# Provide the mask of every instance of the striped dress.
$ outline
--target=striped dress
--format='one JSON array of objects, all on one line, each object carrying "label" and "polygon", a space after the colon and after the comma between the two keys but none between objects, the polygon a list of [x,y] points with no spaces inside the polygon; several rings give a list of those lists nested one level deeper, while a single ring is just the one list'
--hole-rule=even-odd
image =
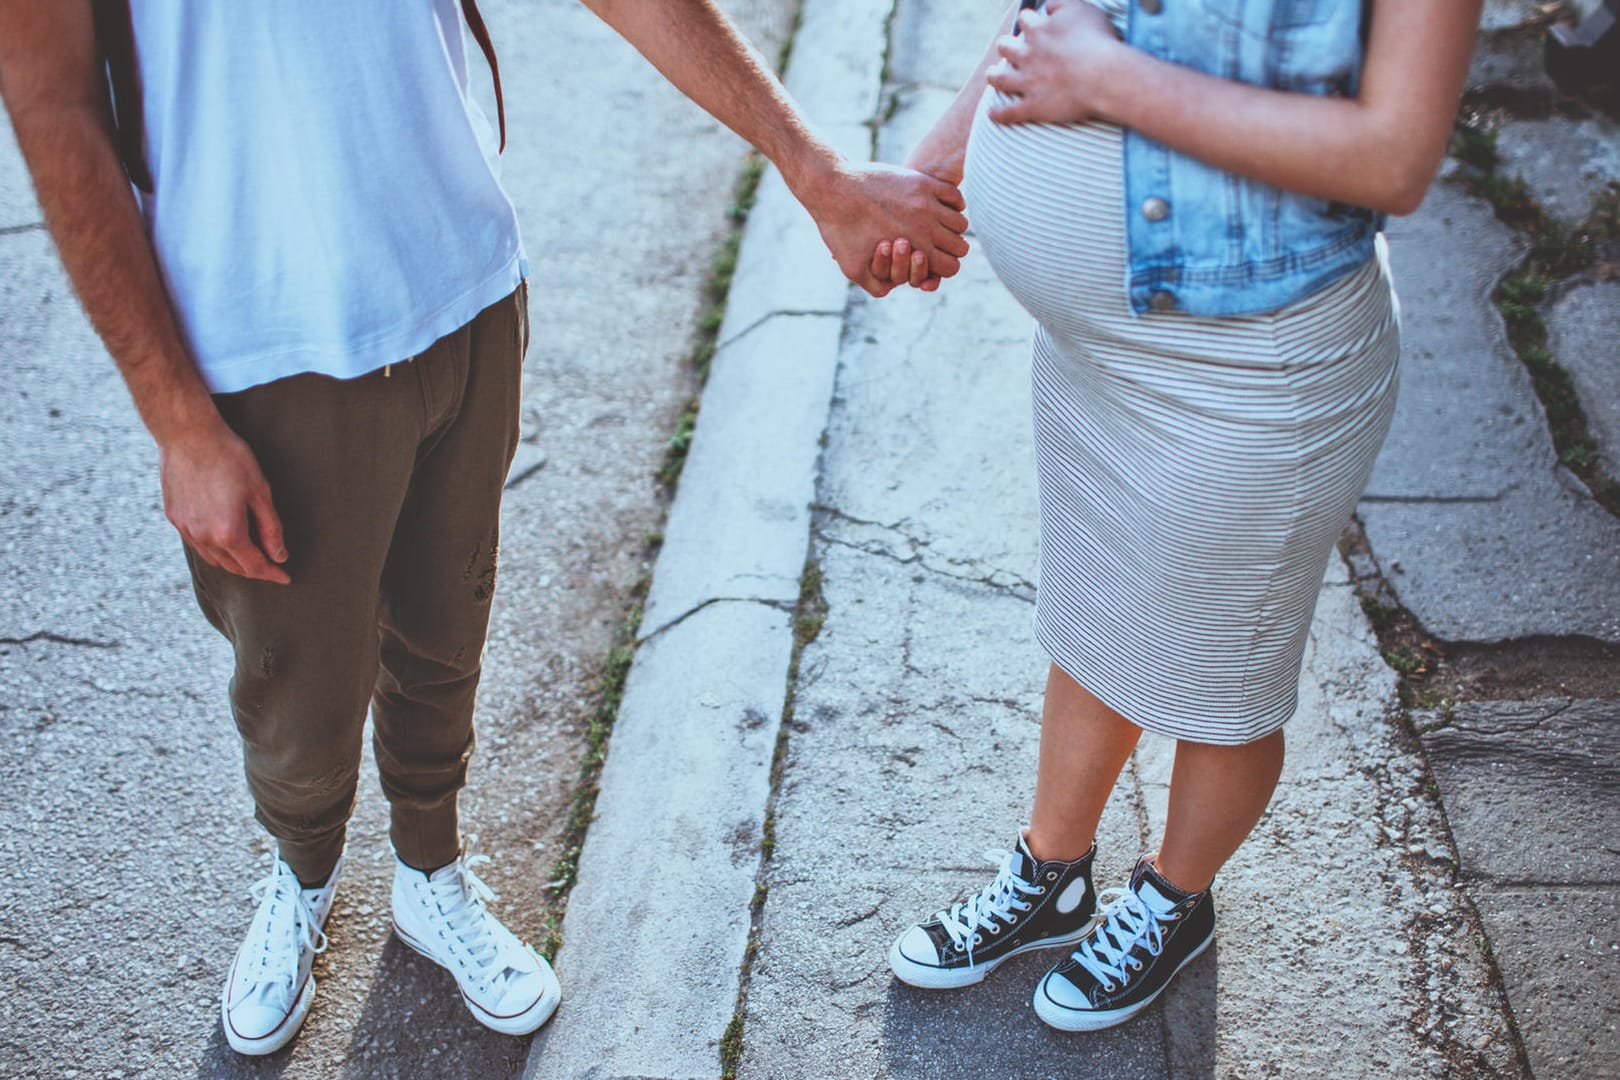
[{"label": "striped dress", "polygon": [[[1391,421],[1397,388],[1398,310],[1383,254],[1297,304],[1266,315],[1218,318],[1174,312],[1133,316],[1126,301],[1127,248],[1121,130],[1112,124],[996,126],[984,113],[997,94],[990,89],[975,120],[963,185],[976,238],[1003,283],[1037,321],[1033,352],[1033,395],[1041,522],[1036,635],[1059,667],[1121,715],[1147,730],[1200,742],[1238,744],[1264,736],[1286,723],[1296,707],[1298,677],[1319,586],[1336,539],[1349,520]],[[1098,5],[1122,19],[1122,1]]]}]

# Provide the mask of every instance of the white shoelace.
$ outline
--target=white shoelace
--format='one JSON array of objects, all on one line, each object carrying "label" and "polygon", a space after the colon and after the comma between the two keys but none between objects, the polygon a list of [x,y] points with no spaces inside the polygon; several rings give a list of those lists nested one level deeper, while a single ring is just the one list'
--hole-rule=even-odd
[{"label": "white shoelace", "polygon": [[302,950],[307,947],[318,955],[327,949],[327,937],[319,927],[308,897],[297,878],[287,866],[272,854],[272,872],[252,887],[249,894],[265,909],[264,948],[250,959],[249,981],[257,987],[295,987],[298,977]]},{"label": "white shoelace", "polygon": [[1111,992],[1128,982],[1131,973],[1143,969],[1144,963],[1130,954],[1138,944],[1144,944],[1151,955],[1157,957],[1164,948],[1164,924],[1177,918],[1172,914],[1160,915],[1149,909],[1135,892],[1127,888],[1110,888],[1099,895],[1100,925],[1071,956],[1097,980],[1105,992]]},{"label": "white shoelace", "polygon": [[1035,886],[1014,872],[1014,865],[1022,859],[1017,852],[991,851],[984,854],[988,860],[1000,863],[1000,868],[994,880],[980,893],[935,915],[957,948],[966,951],[969,967],[973,965],[973,949],[982,942],[981,928],[1000,927],[995,919],[1008,920],[1014,911],[1027,913],[1033,905],[1021,897],[1043,893],[1045,888]]},{"label": "white shoelace", "polygon": [[518,946],[516,941],[485,908],[485,904],[496,899],[496,894],[474,873],[473,868],[491,861],[488,855],[463,856],[455,865],[457,871],[439,880],[428,879],[428,887],[435,902],[457,944],[468,958],[483,989],[487,990],[498,985],[503,993],[506,984],[521,976],[523,969],[512,954]]}]

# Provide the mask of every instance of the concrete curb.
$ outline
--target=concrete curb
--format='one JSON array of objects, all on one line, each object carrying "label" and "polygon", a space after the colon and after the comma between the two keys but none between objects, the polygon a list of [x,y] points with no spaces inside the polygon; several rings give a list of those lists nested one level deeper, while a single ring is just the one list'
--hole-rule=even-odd
[{"label": "concrete curb", "polygon": [[[796,598],[809,538],[820,438],[827,424],[849,287],[824,250],[814,224],[773,169],[766,174],[749,221],[696,432],[667,524],[597,803],[563,926],[558,968],[566,1000],[531,1049],[525,1077],[718,1077],[719,1043],[734,1011],[747,945],[775,739],[785,699]],[[805,0],[794,56],[814,63],[790,63],[786,85],[832,145],[853,159],[869,158],[893,0]]]}]

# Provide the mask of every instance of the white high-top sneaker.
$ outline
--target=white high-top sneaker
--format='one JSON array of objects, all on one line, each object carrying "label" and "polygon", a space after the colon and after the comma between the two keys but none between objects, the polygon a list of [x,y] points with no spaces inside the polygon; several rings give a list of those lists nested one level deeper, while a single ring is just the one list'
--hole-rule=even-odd
[{"label": "white high-top sneaker", "polygon": [[225,984],[221,1007],[222,1025],[230,1047],[245,1055],[265,1055],[281,1048],[296,1035],[310,1009],[317,986],[310,972],[314,957],[327,947],[323,928],[331,908],[336,882],[342,867],[342,857],[323,888],[304,890],[289,866],[275,856],[270,874],[255,885],[251,894],[260,902]]},{"label": "white high-top sneaker", "polygon": [[429,875],[397,861],[392,897],[393,929],[404,943],[451,972],[473,1016],[486,1026],[504,1034],[521,1035],[534,1032],[550,1018],[560,1001],[560,986],[547,960],[509,931],[485,906],[495,895],[473,872],[473,867],[488,861],[488,855],[468,856],[465,851],[453,862]]}]

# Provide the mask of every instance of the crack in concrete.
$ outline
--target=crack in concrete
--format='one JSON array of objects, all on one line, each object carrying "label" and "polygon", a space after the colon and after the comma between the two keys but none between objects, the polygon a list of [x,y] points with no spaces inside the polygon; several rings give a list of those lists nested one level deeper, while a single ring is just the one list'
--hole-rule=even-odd
[{"label": "crack in concrete", "polygon": [[122,642],[75,637],[47,631],[38,631],[25,637],[0,637],[0,645],[26,645],[36,643],[48,643],[75,647],[105,649],[116,649],[122,646]]},{"label": "crack in concrete", "polygon": [[544,458],[508,478],[503,487],[503,491],[512,491],[542,471],[549,462],[549,458]]},{"label": "crack in concrete", "polygon": [[1381,495],[1368,493],[1362,496],[1360,501],[1364,503],[1404,505],[1484,505],[1500,503],[1506,498],[1504,494],[1488,495],[1466,495],[1450,496],[1428,495]]},{"label": "crack in concrete", "polygon": [[714,605],[731,603],[748,604],[757,604],[790,614],[794,612],[796,605],[790,602],[754,597],[713,597],[700,603],[634,640],[633,646],[637,648],[675,627],[702,611]]},{"label": "crack in concrete", "polygon": [[[990,573],[975,577],[956,573],[928,564],[918,551],[904,557],[881,546],[863,544],[826,535],[818,530],[816,536],[822,542],[843,547],[865,554],[890,560],[904,566],[913,566],[929,574],[968,584],[978,585],[1028,604],[1034,604],[1036,585],[1020,576],[999,568],[993,568]],[[968,560],[961,565],[978,566],[974,561]],[[998,574],[1011,579],[1011,583],[998,579]]]},{"label": "crack in concrete", "polygon": [[46,231],[47,227],[43,221],[13,226],[0,227],[0,236],[7,236]]},{"label": "crack in concrete", "polygon": [[883,903],[887,901],[889,897],[886,893],[882,899],[865,910],[857,914],[846,917],[837,921],[836,925],[840,928],[848,928],[875,917],[881,909]]},{"label": "crack in concrete", "polygon": [[785,309],[770,312],[762,316],[733,335],[717,343],[716,352],[723,350],[739,342],[769,322],[779,317],[797,318],[808,317],[842,317],[843,310],[801,309]]},{"label": "crack in concrete", "polygon": [[1533,879],[1503,878],[1485,874],[1469,874],[1459,874],[1461,879],[1470,883],[1486,883],[1499,888],[1553,889],[1597,892],[1611,890],[1620,886],[1620,879],[1585,880],[1577,882],[1555,880]]},{"label": "crack in concrete", "polygon": [[[831,536],[821,529],[814,530],[819,540],[895,561],[903,565],[915,565],[929,573],[973,584],[980,584],[1027,602],[1032,602],[1036,588],[1034,583],[1011,571],[998,567],[987,567],[978,560],[946,558],[951,565],[982,569],[988,569],[988,573],[975,577],[954,573],[930,564],[924,559],[921,549],[930,548],[933,542],[908,532],[903,526],[910,520],[905,517],[891,524],[855,517],[825,503],[812,503],[813,511],[848,523],[892,533],[913,549],[910,555],[904,557],[884,547],[864,544]],[[997,580],[998,576],[1011,581]]]}]

